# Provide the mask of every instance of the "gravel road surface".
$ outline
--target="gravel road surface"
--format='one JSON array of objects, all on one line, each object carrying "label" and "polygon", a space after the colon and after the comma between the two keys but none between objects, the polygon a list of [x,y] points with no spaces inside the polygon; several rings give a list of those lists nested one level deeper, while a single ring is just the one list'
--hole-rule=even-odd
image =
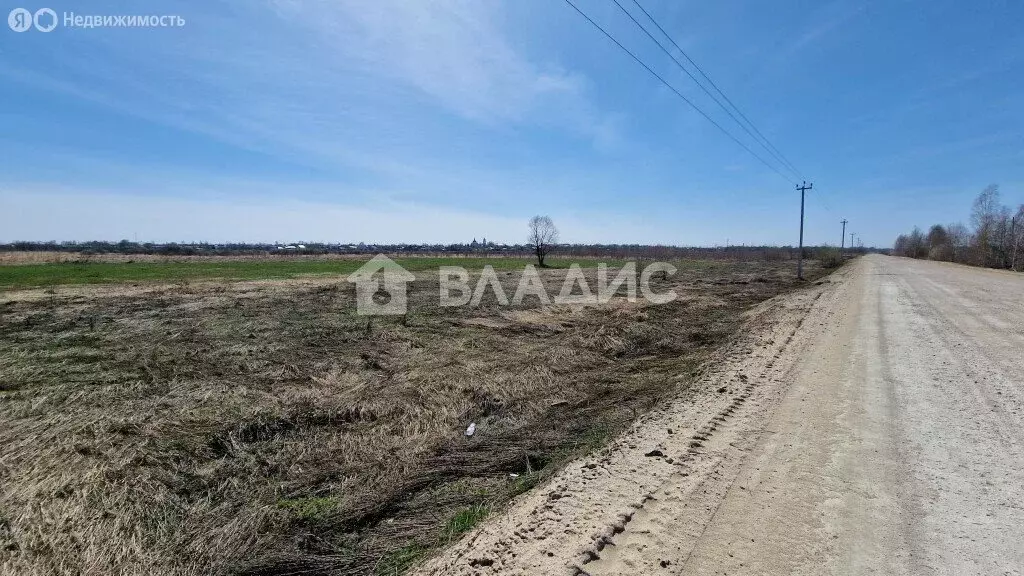
[{"label": "gravel road surface", "polygon": [[423,574],[751,574],[1024,575],[1024,275],[871,254],[855,260],[824,281],[766,303],[749,314],[746,332],[717,357],[697,386],[640,421],[606,449],[571,466],[420,568]]}]

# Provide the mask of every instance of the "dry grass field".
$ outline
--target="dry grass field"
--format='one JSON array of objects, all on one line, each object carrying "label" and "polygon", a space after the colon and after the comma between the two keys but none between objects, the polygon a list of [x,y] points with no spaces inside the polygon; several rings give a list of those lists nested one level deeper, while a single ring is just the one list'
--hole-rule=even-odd
[{"label": "dry grass field", "polygon": [[[447,543],[575,455],[594,449],[664,398],[687,387],[709,352],[738,328],[743,310],[795,286],[792,262],[682,262],[676,276],[656,282],[657,290],[674,287],[682,298],[660,307],[629,303],[620,297],[601,307],[543,306],[531,297],[520,307],[503,308],[487,297],[479,308],[438,308],[436,275],[420,271],[411,287],[409,315],[371,320],[355,315],[353,287],[338,277],[228,282],[211,280],[165,284],[98,284],[0,292],[0,574],[399,574],[434,547]],[[550,293],[557,293],[565,270],[543,271]],[[501,271],[511,295],[518,275]],[[470,422],[477,425],[472,438],[463,434]],[[809,277],[822,273],[811,261]]]}]

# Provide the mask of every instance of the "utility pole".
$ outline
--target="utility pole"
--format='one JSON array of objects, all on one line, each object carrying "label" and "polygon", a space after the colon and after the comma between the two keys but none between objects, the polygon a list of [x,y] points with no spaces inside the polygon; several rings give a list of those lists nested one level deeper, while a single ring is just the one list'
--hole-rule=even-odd
[{"label": "utility pole", "polygon": [[1013,243],[1013,250],[1011,262],[1011,271],[1015,271],[1017,255],[1017,250],[1019,243],[1020,243],[1016,233],[1016,224],[1017,216],[1015,215],[1011,220],[1011,229],[1010,236]]},{"label": "utility pole", "polygon": [[842,226],[841,245],[841,253],[845,247],[845,238],[846,234],[845,232],[846,224],[849,222],[845,219],[844,218],[841,222]]},{"label": "utility pole", "polygon": [[799,240],[798,275],[797,273],[797,278],[802,280],[803,240],[805,191],[813,188],[813,183],[809,185],[805,181],[800,185],[795,188],[801,192],[800,225]]}]

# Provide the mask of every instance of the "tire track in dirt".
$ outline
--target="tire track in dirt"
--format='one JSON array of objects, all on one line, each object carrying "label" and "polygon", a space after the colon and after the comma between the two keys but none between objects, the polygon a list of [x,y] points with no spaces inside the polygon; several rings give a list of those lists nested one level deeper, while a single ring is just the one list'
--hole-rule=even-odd
[{"label": "tire track in dirt", "polygon": [[[744,454],[764,431],[763,427],[751,427],[768,416],[774,404],[771,392],[786,384],[786,370],[776,366],[791,349],[804,320],[823,293],[819,290],[813,292],[809,305],[794,308],[805,313],[797,316],[782,345],[772,349],[769,359],[761,365],[750,363],[746,367],[756,369],[756,377],[750,378],[739,367],[735,376],[739,386],[731,401],[693,435],[687,452],[681,459],[683,471],[673,476],[654,493],[648,496],[644,506],[635,515],[640,521],[631,523],[623,536],[604,543],[614,545],[605,556],[575,567],[577,574],[604,574],[674,572],[674,567],[685,565],[697,541],[703,536],[705,528],[715,516],[726,494],[733,488]],[[602,550],[593,550],[587,557],[591,557]]]},{"label": "tire track in dirt", "polygon": [[640,418],[636,424],[602,451],[573,463],[543,486],[518,498],[507,512],[487,522],[444,553],[425,562],[417,574],[570,574],[672,573],[685,562],[735,480],[744,457],[764,431],[765,422],[788,388],[787,376],[803,350],[825,324],[849,269],[842,269],[828,279],[800,291],[767,301],[749,312],[743,332],[706,364],[705,373],[692,387],[661,410]]}]

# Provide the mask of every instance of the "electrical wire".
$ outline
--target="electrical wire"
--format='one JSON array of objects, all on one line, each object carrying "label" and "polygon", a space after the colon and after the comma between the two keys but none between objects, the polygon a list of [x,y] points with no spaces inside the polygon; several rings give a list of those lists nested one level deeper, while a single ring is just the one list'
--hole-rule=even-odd
[{"label": "electrical wire", "polygon": [[797,183],[782,172],[776,167],[766,161],[728,131],[649,66],[635,54],[627,48],[570,0],[563,0],[605,36],[669,89],[677,96],[689,105],[719,130],[767,167],[784,179],[795,185]]},{"label": "electrical wire", "polygon": [[[611,1],[656,44],[676,65],[682,71],[730,117],[743,130],[783,167],[791,171],[796,177],[801,177],[800,173],[770,147],[763,142],[714,94],[683,65],[670,49],[664,45],[617,0]],[[637,5],[663,34],[676,46],[698,71],[702,70],[681,50],[675,42],[653,18],[634,0]],[[714,85],[705,75],[708,82]],[[722,94],[722,98],[727,98]]]},{"label": "electrical wire", "polygon": [[773,145],[749,119],[715,83],[704,71],[679,45],[647,10],[642,6],[638,0],[631,0],[686,59],[697,71],[740,116],[760,138],[764,146],[774,152],[777,158],[802,179],[805,177],[782,153],[778,148]]}]

